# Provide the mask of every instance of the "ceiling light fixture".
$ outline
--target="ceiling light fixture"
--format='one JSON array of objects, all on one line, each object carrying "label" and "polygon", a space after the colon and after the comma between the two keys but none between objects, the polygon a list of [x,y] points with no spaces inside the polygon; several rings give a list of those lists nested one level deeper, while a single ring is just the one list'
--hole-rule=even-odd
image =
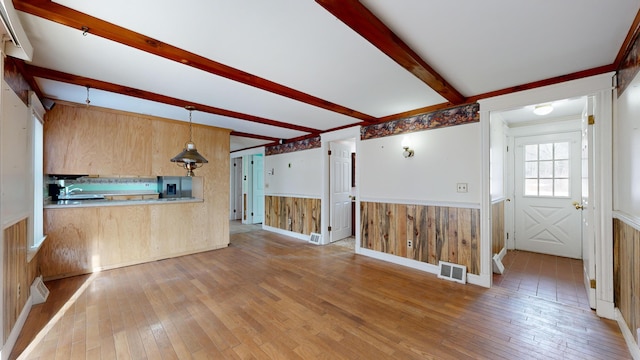
[{"label": "ceiling light fixture", "polygon": [[193,143],[192,138],[192,112],[196,108],[192,106],[186,106],[185,109],[189,111],[189,140],[186,144],[182,152],[177,155],[170,160],[172,162],[176,162],[178,166],[183,167],[187,170],[187,176],[194,176],[193,170],[197,168],[203,166],[198,164],[208,163],[208,160],[198,153],[195,143]]},{"label": "ceiling light fixture", "polygon": [[539,104],[541,105],[536,105],[533,110],[534,114],[539,115],[541,116],[546,115],[552,112],[554,108],[553,107],[551,104]]}]

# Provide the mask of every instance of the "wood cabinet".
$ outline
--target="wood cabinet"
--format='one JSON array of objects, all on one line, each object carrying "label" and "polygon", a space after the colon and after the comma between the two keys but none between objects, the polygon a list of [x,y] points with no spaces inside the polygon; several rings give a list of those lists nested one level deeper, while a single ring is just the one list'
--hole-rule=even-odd
[{"label": "wood cabinet", "polygon": [[[152,175],[152,155],[157,149],[152,149],[153,126],[151,120],[124,114],[115,114],[103,111],[96,111],[82,107],[62,106],[53,109],[48,113],[44,128],[45,135],[44,140],[45,157],[44,162],[45,174],[85,174],[107,176],[111,175],[146,176]],[[178,152],[180,148],[175,146],[174,151]],[[166,162],[171,158],[166,154]]]},{"label": "wood cabinet", "polygon": [[[112,268],[226,247],[229,243],[229,130],[209,126],[193,125],[193,139],[199,150],[210,162],[197,170],[193,182],[193,195],[205,201],[193,203],[144,205],[139,203],[128,206],[45,209],[45,232],[48,238],[39,254],[43,276],[49,279],[91,272],[97,268]],[[185,170],[168,161],[182,149],[189,136],[189,125],[185,122],[59,102],[46,116],[44,133],[45,147],[45,174],[85,174],[109,177],[128,176],[152,177],[157,176],[185,176]],[[119,199],[114,194],[112,200]]]}]

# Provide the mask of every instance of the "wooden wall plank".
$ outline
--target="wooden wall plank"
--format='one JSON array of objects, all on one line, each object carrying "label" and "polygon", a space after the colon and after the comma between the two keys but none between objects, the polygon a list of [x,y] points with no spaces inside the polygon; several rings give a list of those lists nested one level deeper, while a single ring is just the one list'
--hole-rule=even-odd
[{"label": "wooden wall plank", "polygon": [[421,211],[424,215],[424,220],[423,222],[427,231],[425,231],[426,235],[424,239],[425,244],[423,248],[424,250],[423,255],[420,259],[420,261],[427,262],[431,264],[438,265],[439,259],[436,242],[437,235],[436,222],[436,214],[437,206],[421,206],[422,210]]},{"label": "wooden wall plank", "polygon": [[458,211],[462,211],[465,209],[460,209],[449,207],[448,209],[447,232],[448,244],[447,261],[453,263],[458,263],[459,253],[459,239],[458,234],[459,230],[458,217]]},{"label": "wooden wall plank", "polygon": [[3,281],[4,285],[3,292],[4,303],[3,314],[3,344],[5,343],[19,316],[27,301],[29,294],[29,287],[30,283],[28,278],[26,257],[27,255],[27,219],[24,219],[4,229],[3,234],[3,250],[4,254],[3,259]]},{"label": "wooden wall plank", "polygon": [[471,218],[471,213],[472,209],[458,209],[458,217],[457,221],[459,232],[459,249],[458,247],[459,255],[459,264],[464,265],[467,267],[468,272],[471,272],[471,224],[470,226]]},{"label": "wooden wall plank", "polygon": [[434,221],[435,225],[435,245],[436,247],[435,258],[438,262],[439,260],[448,261],[446,256],[447,252],[448,218],[448,207],[435,207],[435,217]]},{"label": "wooden wall plank", "polygon": [[405,257],[411,259],[415,259],[416,250],[418,243],[418,234],[416,224],[416,205],[406,205],[406,229],[407,239],[412,239],[412,247],[407,247],[407,249]]},{"label": "wooden wall plank", "polygon": [[407,242],[408,238],[407,234],[408,226],[407,211],[408,205],[398,204],[396,206],[395,229],[396,227],[396,241],[395,254],[402,257],[407,257]]},{"label": "wooden wall plank", "polygon": [[469,272],[473,274],[480,274],[480,209],[470,209],[471,215],[470,227],[471,237],[471,255],[469,261],[471,265]]},{"label": "wooden wall plank", "polygon": [[[633,278],[631,287],[633,292],[631,302],[634,313],[633,317],[634,321],[632,324],[630,324],[631,329],[636,329],[640,328],[640,231],[633,229],[633,238],[632,242],[633,246],[633,253],[632,257],[633,261],[633,265],[632,274]],[[627,226],[630,228],[632,226]]]},{"label": "wooden wall plank", "polygon": [[504,210],[505,204],[503,200],[492,205],[491,209],[492,223],[492,250],[493,254],[500,253],[506,245],[505,239],[504,216]]}]

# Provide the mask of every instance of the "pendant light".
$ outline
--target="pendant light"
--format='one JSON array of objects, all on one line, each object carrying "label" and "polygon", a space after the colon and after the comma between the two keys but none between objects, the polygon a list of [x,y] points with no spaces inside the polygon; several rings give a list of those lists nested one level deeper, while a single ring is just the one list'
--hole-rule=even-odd
[{"label": "pendant light", "polygon": [[193,143],[192,138],[192,112],[196,108],[192,106],[186,106],[185,109],[189,111],[189,141],[185,145],[184,149],[177,155],[171,159],[171,162],[176,162],[178,166],[183,167],[187,170],[187,176],[194,176],[193,170],[197,168],[203,166],[198,164],[208,163],[208,160],[198,153],[195,143]]}]

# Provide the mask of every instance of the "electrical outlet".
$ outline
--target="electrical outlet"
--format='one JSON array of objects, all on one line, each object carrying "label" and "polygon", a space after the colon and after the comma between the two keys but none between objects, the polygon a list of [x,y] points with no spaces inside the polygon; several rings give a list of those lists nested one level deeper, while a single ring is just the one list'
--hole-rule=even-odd
[{"label": "electrical outlet", "polygon": [[413,243],[411,239],[408,239],[407,242],[407,246],[408,248],[412,248],[413,247]]},{"label": "electrical outlet", "polygon": [[465,193],[468,192],[468,184],[466,183],[457,183],[457,192],[461,193]]},{"label": "electrical outlet", "polygon": [[291,225],[292,224],[292,220],[290,217],[288,220],[288,225]]}]

